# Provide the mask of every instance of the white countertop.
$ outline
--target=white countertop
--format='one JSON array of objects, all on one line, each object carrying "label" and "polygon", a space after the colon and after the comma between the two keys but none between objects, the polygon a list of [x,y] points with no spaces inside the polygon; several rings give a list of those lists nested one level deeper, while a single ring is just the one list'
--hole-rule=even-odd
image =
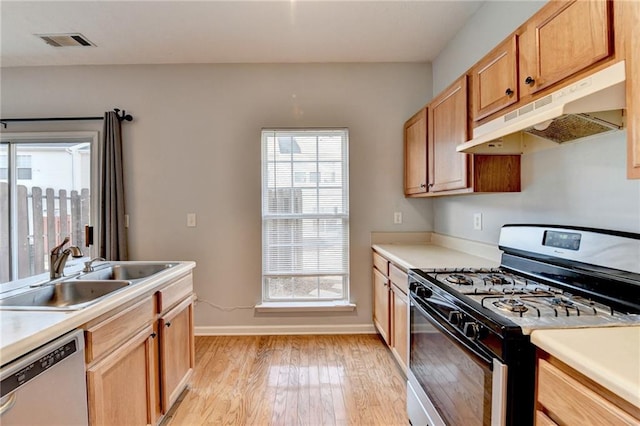
[{"label": "white countertop", "polygon": [[531,335],[531,341],[537,346],[563,362],[634,405],[640,408],[640,326],[632,327],[613,327],[570,329],[540,330],[533,331]]},{"label": "white countertop", "polygon": [[[0,365],[3,365],[61,335],[77,328],[83,324],[137,297],[147,293],[151,294],[155,288],[159,287],[165,283],[189,272],[195,267],[195,262],[185,261],[187,262],[166,262],[179,264],[134,284],[88,307],[75,311],[16,311],[0,309]],[[150,263],[148,262],[125,262],[129,263]]]},{"label": "white countertop", "polygon": [[377,244],[372,246],[375,250],[395,264],[406,269],[417,268],[474,267],[494,267],[500,265],[494,261],[455,250],[435,245],[431,243],[419,243],[417,244],[403,244],[399,245],[389,244]]},{"label": "white countertop", "polygon": [[399,244],[375,244],[371,247],[395,264],[406,269],[417,268],[474,267],[494,267],[499,266],[499,259],[496,260],[493,251],[488,248],[486,257],[482,257],[459,250],[440,246],[433,242],[427,242],[423,243]]}]

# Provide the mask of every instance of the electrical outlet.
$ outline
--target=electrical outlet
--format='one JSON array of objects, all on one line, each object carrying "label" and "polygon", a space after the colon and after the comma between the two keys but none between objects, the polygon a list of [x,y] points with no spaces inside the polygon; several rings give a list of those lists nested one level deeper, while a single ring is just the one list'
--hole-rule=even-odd
[{"label": "electrical outlet", "polygon": [[187,227],[196,227],[196,214],[194,213],[188,213],[187,216]]},{"label": "electrical outlet", "polygon": [[475,213],[473,216],[473,226],[474,230],[482,230],[482,213]]},{"label": "electrical outlet", "polygon": [[394,212],[394,224],[402,224],[402,212]]}]

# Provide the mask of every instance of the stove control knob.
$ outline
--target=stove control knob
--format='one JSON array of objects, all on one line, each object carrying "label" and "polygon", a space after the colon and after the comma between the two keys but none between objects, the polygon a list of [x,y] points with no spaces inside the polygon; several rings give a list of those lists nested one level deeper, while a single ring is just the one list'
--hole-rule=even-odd
[{"label": "stove control knob", "polygon": [[426,298],[424,299],[431,297],[432,293],[432,291],[426,287],[420,286],[415,289],[415,291],[416,295],[421,298]]},{"label": "stove control knob", "polygon": [[464,324],[463,333],[468,337],[475,340],[479,338],[480,337],[481,327],[478,323],[474,322],[468,322]]},{"label": "stove control knob", "polygon": [[463,319],[463,314],[459,311],[451,311],[448,316],[448,318],[449,322],[453,325],[462,325]]}]

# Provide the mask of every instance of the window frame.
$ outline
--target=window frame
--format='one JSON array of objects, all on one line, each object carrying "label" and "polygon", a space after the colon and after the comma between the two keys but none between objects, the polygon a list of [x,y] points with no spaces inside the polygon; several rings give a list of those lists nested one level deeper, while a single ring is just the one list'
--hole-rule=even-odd
[{"label": "window frame", "polygon": [[[325,311],[332,306],[353,309],[355,305],[350,304],[350,230],[349,193],[349,128],[262,128],[261,133],[261,182],[262,256],[262,303],[255,308],[260,309],[269,309],[274,307],[278,309],[315,307]],[[286,213],[287,218],[312,219],[336,219],[342,221],[341,229],[345,236],[342,256],[344,256],[344,269],[339,276],[342,276],[342,294],[338,297],[331,298],[318,296],[306,297],[274,297],[269,294],[268,282],[267,278],[279,276],[285,277],[306,276],[320,277],[334,274],[323,274],[318,271],[314,274],[303,273],[279,274],[266,274],[267,252],[267,220],[276,219],[265,211],[268,200],[269,178],[267,143],[269,135],[276,137],[280,134],[293,137],[292,134],[307,134],[314,137],[325,135],[333,132],[340,136],[342,145],[340,160],[342,171],[342,185],[340,186],[343,208],[341,213],[330,214],[318,212],[314,213]],[[292,167],[290,188],[303,188],[305,184],[313,184],[316,189],[322,188],[322,181],[311,182],[307,173],[303,183],[296,180],[295,172]],[[321,162],[317,153],[313,162],[317,165]],[[292,155],[299,152],[292,149],[292,153],[286,152],[282,153]],[[319,169],[315,169],[319,177]]]},{"label": "window frame", "polygon": [[[10,278],[8,282],[0,283],[0,289],[4,290],[9,288],[11,283],[21,282],[32,277],[26,277],[18,278],[18,267],[16,242],[18,238],[18,230],[15,219],[17,215],[17,195],[14,188],[17,184],[17,161],[12,161],[13,157],[18,155],[12,151],[16,145],[33,143],[60,142],[88,142],[91,146],[90,171],[90,190],[91,198],[90,207],[91,211],[90,218],[91,226],[99,230],[99,220],[98,209],[101,190],[99,186],[100,166],[99,160],[102,146],[98,131],[43,131],[41,132],[0,132],[0,144],[7,146],[8,175],[6,180],[13,183],[9,186],[9,238],[10,256],[9,260]],[[84,256],[80,259],[69,259],[66,265],[72,265],[80,262],[87,257],[93,257],[96,245],[87,249],[82,247]],[[51,249],[50,246],[44,249]]]}]

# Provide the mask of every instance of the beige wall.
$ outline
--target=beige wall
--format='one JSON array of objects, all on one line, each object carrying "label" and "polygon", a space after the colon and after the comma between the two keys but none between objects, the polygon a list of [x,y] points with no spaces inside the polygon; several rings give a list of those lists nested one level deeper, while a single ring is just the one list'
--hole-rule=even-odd
[{"label": "beige wall", "polygon": [[[2,69],[2,117],[101,115],[102,111],[115,107],[125,108],[136,120],[124,124],[127,210],[130,215],[130,248],[133,259],[196,260],[195,289],[199,297],[225,307],[255,305],[261,298],[260,131],[262,127],[338,126],[350,129],[351,300],[358,304],[355,314],[254,314],[253,310],[221,311],[201,302],[196,308],[196,325],[219,327],[283,326],[321,324],[371,327],[370,231],[422,231],[432,229],[430,200],[405,200],[402,191],[402,124],[431,97],[431,68],[429,64],[319,64],[315,65],[187,65],[18,68]],[[11,125],[9,131],[43,129],[100,129],[100,123],[49,124],[27,126]],[[186,228],[186,213],[197,213],[197,228]],[[403,211],[404,225],[393,225],[393,211]]]}]

